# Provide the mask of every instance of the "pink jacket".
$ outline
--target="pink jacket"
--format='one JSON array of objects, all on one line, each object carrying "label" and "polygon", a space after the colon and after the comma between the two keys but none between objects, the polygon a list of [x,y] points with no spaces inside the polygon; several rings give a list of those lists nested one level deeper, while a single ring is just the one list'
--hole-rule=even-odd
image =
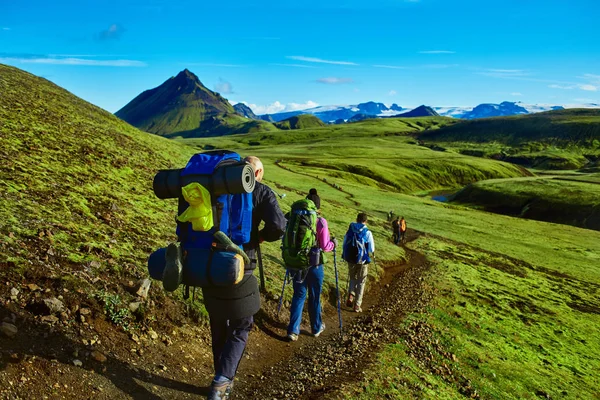
[{"label": "pink jacket", "polygon": [[326,252],[330,252],[334,250],[335,244],[330,239],[330,235],[327,222],[323,217],[318,217],[317,224],[317,239],[321,249]]}]

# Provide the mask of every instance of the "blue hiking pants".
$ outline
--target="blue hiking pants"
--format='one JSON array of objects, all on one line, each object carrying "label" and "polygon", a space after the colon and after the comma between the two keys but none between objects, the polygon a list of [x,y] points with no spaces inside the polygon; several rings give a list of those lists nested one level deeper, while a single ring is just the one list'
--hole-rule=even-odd
[{"label": "blue hiking pants", "polygon": [[232,381],[235,376],[236,372],[244,352],[249,334],[253,326],[253,316],[232,320],[224,320],[210,317],[210,321],[212,341],[213,360],[216,380],[220,377],[225,377]]},{"label": "blue hiking pants", "polygon": [[292,333],[296,334],[300,334],[300,327],[305,299],[308,291],[308,311],[310,322],[311,330],[313,334],[319,332],[322,323],[321,312],[321,294],[324,276],[324,269],[322,264],[309,269],[305,278],[303,281],[299,281],[301,278],[299,273],[294,277],[293,286],[294,292],[291,304],[290,313],[290,322],[287,331],[288,334]]}]

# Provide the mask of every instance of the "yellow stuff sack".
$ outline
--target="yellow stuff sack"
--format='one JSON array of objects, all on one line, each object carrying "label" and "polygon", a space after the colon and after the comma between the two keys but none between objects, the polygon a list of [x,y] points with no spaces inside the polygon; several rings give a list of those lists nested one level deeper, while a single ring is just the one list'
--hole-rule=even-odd
[{"label": "yellow stuff sack", "polygon": [[210,194],[207,189],[197,182],[194,182],[182,187],[182,193],[185,200],[189,203],[189,207],[180,215],[176,218],[181,222],[191,222],[193,231],[209,231],[214,225],[211,201]]}]

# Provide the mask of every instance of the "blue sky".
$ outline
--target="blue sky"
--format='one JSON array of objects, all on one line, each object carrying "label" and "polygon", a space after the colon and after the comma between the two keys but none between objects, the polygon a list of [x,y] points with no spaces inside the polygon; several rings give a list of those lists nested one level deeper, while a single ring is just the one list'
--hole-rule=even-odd
[{"label": "blue sky", "polygon": [[470,106],[485,102],[518,101],[529,103],[575,104],[600,101],[600,3],[596,0],[521,0],[487,1],[457,0],[309,0],[297,1],[277,0],[252,2],[232,0],[223,2],[142,0],[19,1],[0,0],[0,63],[10,64],[47,78],[86,100],[114,113],[142,91],[156,86],[186,67],[195,73],[207,87],[218,91],[233,102],[244,101],[261,113],[296,109],[313,105],[352,104],[371,100],[408,107],[423,104],[438,106]]}]

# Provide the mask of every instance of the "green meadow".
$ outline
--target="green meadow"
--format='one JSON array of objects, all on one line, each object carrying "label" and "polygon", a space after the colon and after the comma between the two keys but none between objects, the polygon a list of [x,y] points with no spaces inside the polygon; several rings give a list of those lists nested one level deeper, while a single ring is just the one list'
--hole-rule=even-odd
[{"label": "green meadow", "polygon": [[[140,131],[45,80],[10,67],[0,66],[0,155],[3,161],[0,165],[0,252],[3,267],[0,274],[5,280],[50,280],[56,288],[73,288],[85,298],[97,295],[92,279],[101,278],[106,293],[121,295],[126,305],[131,298],[121,282],[146,276],[146,256],[174,238],[175,201],[158,200],[151,191],[152,179],[158,169],[183,167],[191,154],[202,149],[225,148],[261,157],[265,165],[265,183],[285,197],[279,201],[284,212],[313,187],[321,194],[323,212],[334,235],[341,237],[360,210],[368,212],[376,243],[376,267],[370,269],[371,279],[379,279],[385,266],[405,260],[403,249],[393,245],[386,215],[390,210],[406,217],[409,227],[423,234],[408,246],[425,254],[432,265],[424,281],[431,298],[427,308],[411,315],[399,326],[400,340],[385,345],[375,364],[346,391],[345,398],[453,398],[470,397],[514,399],[552,398],[593,399],[599,396],[600,316],[600,232],[576,227],[505,216],[455,204],[439,203],[413,194],[455,188],[490,179],[499,180],[499,191],[522,190],[509,182],[536,182],[529,170],[504,162],[420,146],[416,137],[457,123],[445,118],[382,119],[342,125],[211,138],[168,140]],[[280,243],[265,243],[263,248],[268,295],[277,298],[285,271],[280,258]],[[335,286],[332,256],[326,266],[325,293],[330,297]],[[588,182],[581,195],[596,198],[595,186]],[[416,352],[412,340],[418,327],[422,339]],[[597,180],[597,175],[565,175],[561,177]],[[341,281],[345,283],[346,269],[338,258]],[[572,202],[579,194],[564,192],[559,195]],[[153,295],[180,298],[155,288]],[[200,299],[195,304],[202,313]]]}]

